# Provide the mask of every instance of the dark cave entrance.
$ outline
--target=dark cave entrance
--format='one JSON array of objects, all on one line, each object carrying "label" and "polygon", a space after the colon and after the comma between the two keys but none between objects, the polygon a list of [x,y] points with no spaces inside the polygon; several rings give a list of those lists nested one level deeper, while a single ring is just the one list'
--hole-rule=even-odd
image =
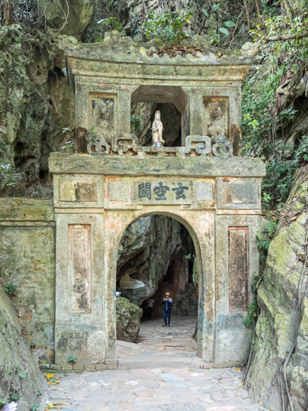
[{"label": "dark cave entrance", "polygon": [[[155,302],[152,314],[154,318],[162,318],[163,312],[162,299],[166,291],[170,292],[173,302],[172,315],[197,317],[198,311],[198,274],[195,247],[191,236],[186,228],[177,220],[168,216],[155,214],[147,216],[140,217],[128,226],[123,235],[120,243],[117,268],[117,290],[121,291],[121,295],[142,308],[144,312],[143,320],[148,320],[147,300],[152,297]],[[137,288],[130,289],[130,283]]]}]

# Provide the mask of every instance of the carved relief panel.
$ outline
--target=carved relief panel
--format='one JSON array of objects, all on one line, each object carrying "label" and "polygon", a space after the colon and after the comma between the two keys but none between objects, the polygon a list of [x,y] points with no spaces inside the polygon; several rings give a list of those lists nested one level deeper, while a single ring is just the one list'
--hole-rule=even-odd
[{"label": "carved relief panel", "polygon": [[203,97],[203,110],[204,110],[202,118],[203,118],[203,134],[211,137],[213,144],[215,138],[219,135],[225,135],[228,139],[229,133],[229,97]]},{"label": "carved relief panel", "polygon": [[117,133],[117,118],[116,113],[117,101],[117,97],[115,94],[103,93],[90,93],[90,99],[89,103],[90,103],[91,124],[90,128],[94,127],[93,132],[99,137],[103,137],[107,143],[111,144],[113,140],[113,136]]},{"label": "carved relief panel", "polygon": [[244,311],[248,309],[248,227],[228,227],[228,265],[229,287],[229,311]]},{"label": "carved relief panel", "polygon": [[71,294],[71,302],[70,306],[72,312],[81,313],[86,313],[91,311],[91,231],[91,225],[69,225],[68,230],[69,254],[69,274]]}]

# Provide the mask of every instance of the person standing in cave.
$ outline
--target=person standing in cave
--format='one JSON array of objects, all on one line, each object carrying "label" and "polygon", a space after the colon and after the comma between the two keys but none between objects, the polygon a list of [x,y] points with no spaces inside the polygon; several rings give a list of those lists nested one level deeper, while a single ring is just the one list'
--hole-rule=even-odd
[{"label": "person standing in cave", "polygon": [[[163,316],[165,324],[162,326],[166,326],[168,325],[170,328],[170,321],[172,305],[172,300],[170,297],[170,293],[168,292],[166,292],[162,302],[163,305],[164,303],[164,312]],[[167,320],[168,320],[168,324],[167,325]]]},{"label": "person standing in cave", "polygon": [[154,305],[155,302],[153,298],[152,297],[150,298],[146,301],[147,303],[147,315],[149,319],[153,319],[152,313]]}]

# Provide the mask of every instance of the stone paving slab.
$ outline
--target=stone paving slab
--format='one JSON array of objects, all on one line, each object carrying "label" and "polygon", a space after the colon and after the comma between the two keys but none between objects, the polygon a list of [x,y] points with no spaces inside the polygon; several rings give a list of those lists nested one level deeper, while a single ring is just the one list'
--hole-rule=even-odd
[{"label": "stone paving slab", "polygon": [[191,338],[195,327],[196,317],[180,317],[172,316],[172,327],[162,327],[162,319],[145,322],[141,324],[139,343],[135,344],[120,341],[116,343],[120,369],[116,370],[109,370],[98,372],[92,372],[57,374],[61,381],[58,385],[49,387],[46,404],[55,404],[64,411],[199,411],[261,411],[265,409],[249,400],[247,391],[243,389],[242,372],[237,368],[204,369],[202,360],[196,357],[196,341]]},{"label": "stone paving slab", "polygon": [[85,372],[81,374],[57,374],[61,382],[56,386],[50,386],[48,390],[48,399],[46,403],[52,403],[56,405],[65,404],[61,411],[114,411],[118,410],[129,411],[240,411],[261,411],[266,409],[251,402],[248,397],[248,393],[242,388],[242,373],[234,368],[224,369],[204,369],[200,370],[187,368],[183,369],[154,369],[118,370],[109,370],[101,372]]}]

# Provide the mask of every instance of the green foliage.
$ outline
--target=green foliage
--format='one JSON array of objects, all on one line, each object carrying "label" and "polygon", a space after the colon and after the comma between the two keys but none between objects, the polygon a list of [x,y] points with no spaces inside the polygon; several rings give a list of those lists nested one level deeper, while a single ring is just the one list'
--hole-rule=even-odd
[{"label": "green foliage", "polygon": [[275,218],[274,220],[270,219],[269,220],[265,227],[266,233],[263,233],[260,231],[257,232],[257,242],[256,244],[260,252],[264,257],[266,256],[268,252],[269,246],[272,240],[277,227],[277,219]]},{"label": "green foliage", "polygon": [[298,160],[287,160],[283,158],[278,158],[273,157],[267,162],[267,166],[266,175],[262,183],[263,196],[262,201],[262,205],[263,209],[267,210],[274,209],[278,209],[282,207],[287,199],[291,186],[294,180],[295,172],[299,164]]},{"label": "green foliage", "polygon": [[8,295],[15,296],[17,292],[17,286],[15,284],[9,283],[5,285],[5,291]]},{"label": "green foliage", "polygon": [[260,276],[258,274],[256,277],[255,275],[251,284],[251,287],[254,293],[258,292],[257,291],[257,287],[260,280]]},{"label": "green foliage", "polygon": [[259,25],[258,23],[255,29],[250,32],[255,37],[255,41],[259,40],[261,41],[265,40],[269,42],[271,38],[277,40],[271,43],[271,46],[276,54],[280,54],[283,51],[291,51],[296,49],[296,59],[300,59],[304,62],[308,55],[308,33],[307,29],[308,13],[307,6],[302,9],[300,14],[292,18],[285,15],[278,15],[267,18],[263,18]]},{"label": "green foliage", "polygon": [[20,399],[20,395],[19,397],[18,393],[14,393],[11,395],[11,399],[14,401],[16,401]]},{"label": "green foliage", "polygon": [[73,362],[74,364],[77,360],[77,357],[75,356],[69,356],[68,361],[69,362]]},{"label": "green foliage", "polygon": [[267,172],[262,184],[262,206],[264,210],[279,209],[284,205],[294,179],[295,172],[299,165],[308,161],[308,138],[303,136],[298,146],[288,146],[282,142],[277,144],[277,136],[282,133],[286,126],[293,121],[297,111],[290,107],[282,109],[278,105],[276,91],[281,81],[284,77],[288,69],[287,66],[280,66],[279,59],[277,56],[272,56],[268,69],[264,71],[261,76],[257,77],[257,85],[255,76],[247,80],[244,85],[242,110],[243,114],[242,125],[242,131],[243,135],[242,144],[242,152],[243,156],[260,157],[266,161],[267,168]]},{"label": "green foliage", "polygon": [[5,404],[8,402],[5,400],[0,398],[0,404]]},{"label": "green foliage", "polygon": [[90,142],[94,143],[97,137],[96,128],[97,127],[92,126],[94,127],[91,127],[88,135],[89,141]]},{"label": "green foliage", "polygon": [[302,139],[299,139],[299,146],[295,153],[295,157],[296,161],[300,164],[304,164],[308,162],[308,136],[303,136]]},{"label": "green foliage", "polygon": [[[267,14],[259,17],[260,22],[251,33],[255,41],[259,41],[264,44],[262,51],[266,69],[259,72],[260,65],[255,67],[255,74],[244,83],[242,109],[243,113],[242,128],[243,137],[242,141],[243,147],[242,152],[245,156],[260,157],[266,162],[267,172],[262,184],[262,207],[267,210],[280,208],[284,205],[293,182],[296,169],[301,165],[308,162],[308,136],[301,136],[292,146],[288,146],[284,143],[288,140],[288,128],[292,123],[296,116],[292,101],[292,93],[296,88],[296,84],[305,74],[308,54],[308,10],[307,6],[302,9],[300,14],[291,19],[285,15],[276,15],[272,13],[273,9],[266,4],[269,2],[262,2],[262,6]],[[276,90],[285,84],[289,87],[290,92],[283,97],[277,96]]]},{"label": "green foliage", "polygon": [[[120,31],[122,30],[122,26],[120,22],[114,17],[110,17],[108,18],[99,20],[97,23],[97,24],[101,24],[104,28],[108,29],[109,28],[114,29]],[[102,41],[101,39],[100,41]]]},{"label": "green foliage", "polygon": [[244,322],[247,328],[251,327],[255,324],[258,314],[258,306],[257,302],[253,302],[255,303],[251,303],[249,306],[248,312]]},{"label": "green foliage", "polygon": [[34,405],[31,407],[31,411],[37,411],[39,409],[39,405]]},{"label": "green foliage", "polygon": [[72,152],[74,149],[74,142],[73,142],[70,140],[69,140],[64,143],[64,144],[61,148],[61,152]]},{"label": "green foliage", "polygon": [[145,37],[149,39],[160,40],[165,43],[172,45],[178,45],[184,39],[190,36],[183,31],[183,27],[190,22],[190,20],[192,17],[192,12],[189,10],[184,10],[181,14],[179,13],[166,11],[161,15],[156,16],[152,13],[149,14],[144,22],[141,27],[142,30],[145,35]]},{"label": "green foliage", "polygon": [[26,378],[27,375],[26,372],[22,372],[17,375],[21,378]]},{"label": "green foliage", "polygon": [[140,132],[140,119],[137,118],[133,116],[131,116],[131,122],[134,126],[134,128],[137,134],[138,133]]},{"label": "green foliage", "polygon": [[258,316],[259,309],[257,300],[256,296],[257,288],[258,285],[260,280],[260,276],[258,275],[254,277],[251,286],[252,289],[255,294],[255,298],[254,302],[249,305],[249,307],[247,315],[244,322],[247,328],[253,327],[255,323]]},{"label": "green foliage", "polygon": [[[223,10],[219,7],[219,3],[211,6],[211,12],[216,14],[218,18],[218,24],[217,31],[213,30],[209,30],[208,34],[210,39],[210,43],[214,45],[218,45],[221,41],[226,39],[226,37],[230,35],[229,29],[236,26],[236,24],[231,20],[224,20],[225,18],[225,13],[223,16],[221,12]],[[210,17],[208,12],[206,10],[202,9],[203,14],[208,18]]]},{"label": "green foliage", "polygon": [[7,165],[0,165],[0,183],[2,179],[4,182],[4,186],[8,186],[15,187],[16,181],[14,180],[18,179],[21,179],[23,173],[17,173],[15,172],[15,168],[14,166],[10,164],[5,164]]},{"label": "green foliage", "polygon": [[262,232],[260,231],[257,232],[257,239],[256,244],[260,253],[259,255],[260,261],[260,269],[263,270],[265,265],[266,259],[268,252],[270,244],[274,236],[277,226],[277,218],[276,216],[273,220],[269,215],[268,218],[268,222],[265,227],[265,231]]},{"label": "green foliage", "polygon": [[[279,85],[281,75],[283,75],[286,69],[284,67],[273,73],[271,65],[262,77],[257,86],[254,84],[256,79],[253,77],[244,82],[243,91],[242,110],[243,114],[242,125],[243,138],[242,143],[243,147],[242,151],[245,156],[257,157],[262,155],[267,157],[274,152],[273,142],[277,133],[282,126],[287,113],[279,115],[275,111],[276,91]],[[293,119],[295,112],[288,111],[289,120]],[[274,65],[278,63],[273,61]]]}]

